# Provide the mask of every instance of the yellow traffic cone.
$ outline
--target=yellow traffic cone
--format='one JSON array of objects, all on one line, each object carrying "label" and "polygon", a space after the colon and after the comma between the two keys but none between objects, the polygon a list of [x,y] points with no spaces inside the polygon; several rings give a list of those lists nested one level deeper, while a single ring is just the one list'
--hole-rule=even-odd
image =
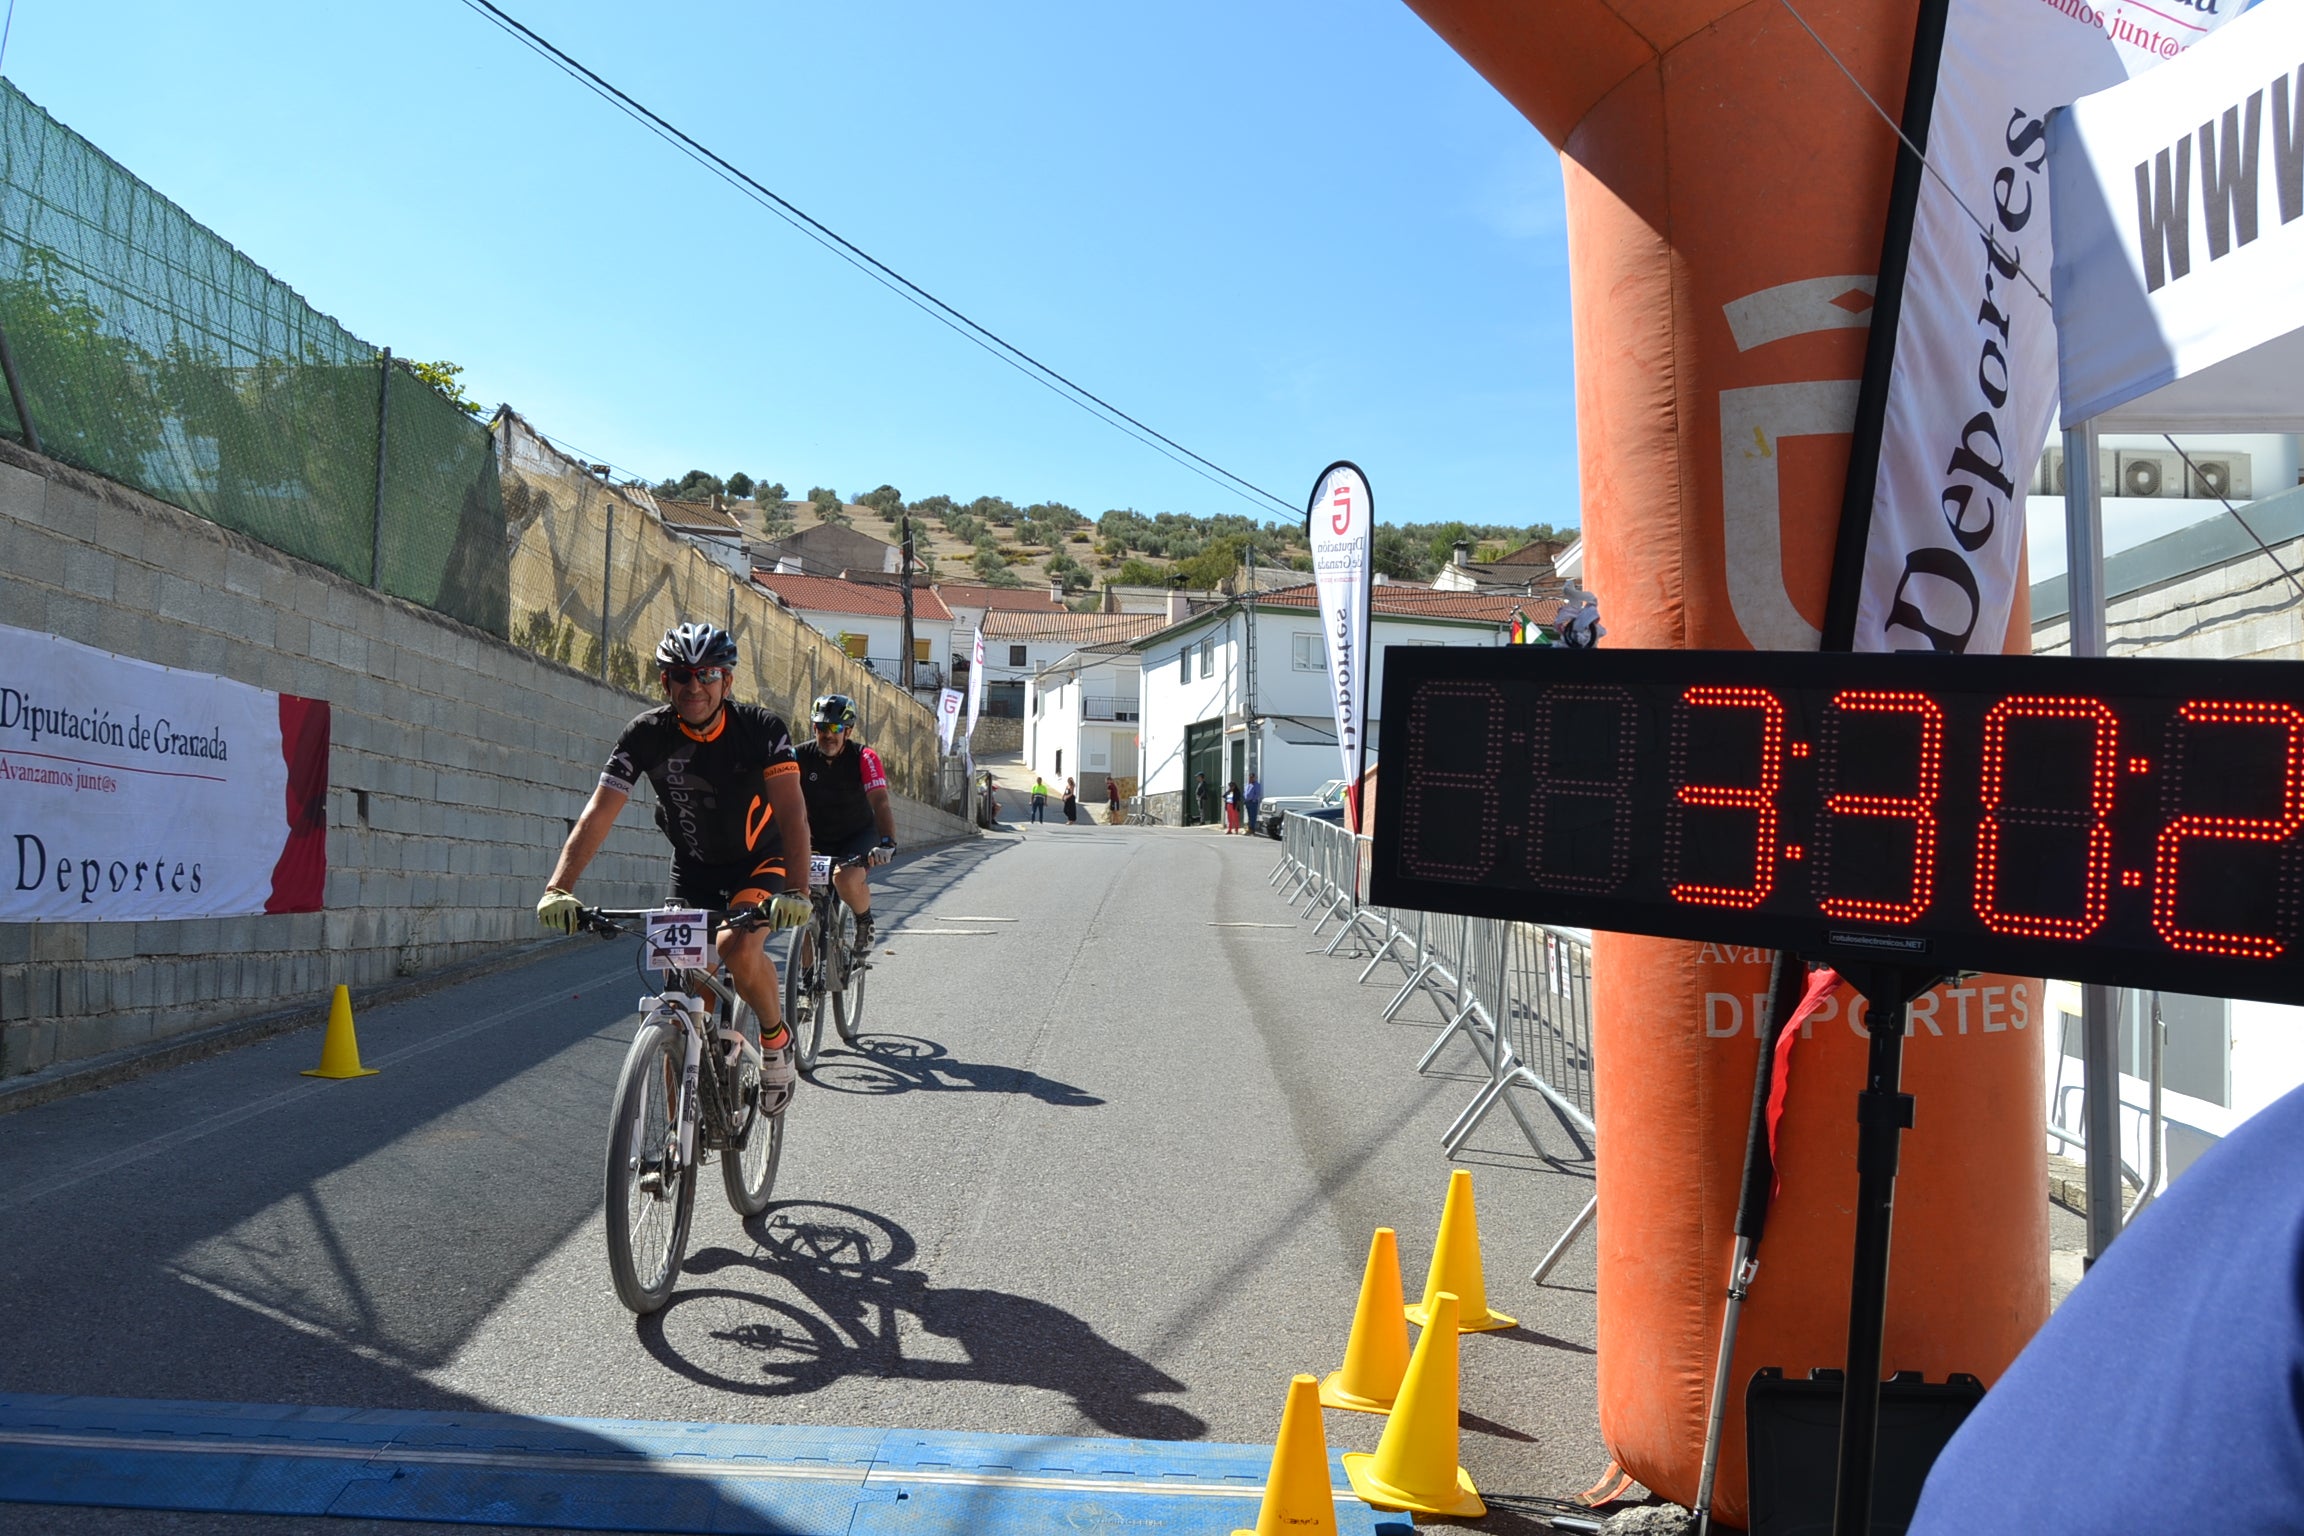
[{"label": "yellow traffic cone", "polygon": [[304,1070],[301,1075],[332,1079],[356,1078],[376,1074],[375,1070],[361,1066],[347,985],[340,984],[335,987],[319,1067]]},{"label": "yellow traffic cone", "polygon": [[1395,1406],[1373,1455],[1347,1452],[1341,1460],[1353,1489],[1370,1505],[1444,1516],[1478,1519],[1487,1509],[1457,1458],[1459,1431],[1458,1297],[1443,1290],[1431,1305],[1432,1323],[1421,1333]]},{"label": "yellow traffic cone", "polygon": [[1452,1171],[1438,1236],[1421,1302],[1403,1309],[1407,1320],[1421,1327],[1428,1326],[1435,1299],[1442,1291],[1454,1293],[1461,1301],[1459,1332],[1503,1330],[1517,1326],[1517,1320],[1487,1307],[1470,1171],[1460,1168]]},{"label": "yellow traffic cone", "polygon": [[1322,1406],[1383,1414],[1391,1411],[1409,1362],[1410,1347],[1404,1315],[1395,1230],[1382,1226],[1374,1231],[1342,1368],[1329,1374],[1320,1384],[1318,1396]]},{"label": "yellow traffic cone", "polygon": [[1255,1530],[1236,1530],[1232,1536],[1338,1536],[1324,1430],[1315,1378],[1301,1373],[1292,1379]]}]

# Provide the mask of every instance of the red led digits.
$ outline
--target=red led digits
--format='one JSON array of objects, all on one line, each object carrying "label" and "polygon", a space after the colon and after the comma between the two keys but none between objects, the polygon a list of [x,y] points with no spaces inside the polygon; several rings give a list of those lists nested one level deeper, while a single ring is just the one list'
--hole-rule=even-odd
[{"label": "red led digits", "polygon": [[[1402,801],[1402,864],[1410,874],[1429,879],[1476,882],[1487,879],[1498,856],[1498,781],[1504,764],[1504,697],[1498,686],[1479,682],[1432,682],[1418,690],[1411,708],[1411,737],[1418,747],[1418,758]],[[1485,729],[1469,729],[1458,706],[1486,711]],[[1471,820],[1469,860],[1433,857],[1433,852],[1464,853],[1464,821]],[[1438,829],[1426,828],[1427,813],[1438,823]],[[1442,729],[1433,729],[1436,714]]]},{"label": "red led digits", "polygon": [[[2170,723],[2168,762],[2179,766],[2185,762],[2177,737],[2185,723],[2273,727],[2285,731],[2281,811],[2279,819],[2184,814],[2164,826],[2156,841],[2152,911],[2153,927],[2170,946],[2195,953],[2268,960],[2283,955],[2288,945],[2278,937],[2196,929],[2183,926],[2176,917],[2183,850],[2187,839],[2283,844],[2304,827],[2304,714],[2284,703],[2196,701],[2187,702]],[[2293,893],[2283,889],[2280,905],[2284,915],[2291,908]]]},{"label": "red led digits", "polygon": [[[1628,875],[1633,821],[1632,791],[1638,716],[1633,696],[1622,688],[1586,685],[1564,685],[1548,688],[1533,709],[1531,741],[1532,781],[1526,860],[1530,881],[1542,888],[1602,894],[1614,891]],[[1553,773],[1557,703],[1597,703],[1615,706],[1617,714],[1614,754],[1615,772],[1612,779],[1575,778]],[[1609,801],[1608,867],[1604,876],[1546,867],[1547,834],[1569,818],[1555,814],[1554,801],[1575,799]]]},{"label": "red led digits", "polygon": [[[2084,940],[2102,924],[2107,910],[2112,845],[2111,816],[2120,761],[2117,716],[2103,701],[2089,697],[2016,695],[2002,700],[1987,713],[1982,730],[1981,815],[1976,850],[1975,910],[1985,926],[2002,935],[2064,940]],[[2008,733],[2011,721],[2029,719],[2088,721],[2093,726],[2089,766],[2089,808],[2086,813],[2053,808],[2008,806],[2003,803]],[[2086,851],[2080,916],[2066,917],[2005,912],[1999,906],[2003,827],[2086,827]]]},{"label": "red led digits", "polygon": [[[1777,695],[1760,687],[1698,686],[1688,688],[1681,697],[1686,709],[1677,712],[1669,772],[1676,785],[1674,803],[1667,812],[1667,871],[1678,867],[1688,807],[1752,812],[1757,820],[1752,859],[1752,884],[1741,887],[1689,882],[1672,882],[1669,893],[1679,902],[1747,909],[1760,905],[1772,891],[1779,862],[1777,792],[1782,780],[1785,710]],[[1758,784],[1747,786],[1686,784],[1680,776],[1687,770],[1689,711],[1698,708],[1752,709],[1761,712]]]},{"label": "red led digits", "polygon": [[[1944,726],[1942,707],[1923,693],[1845,690],[1833,695],[1833,707],[1848,713],[1914,714],[1920,721],[1920,746],[1915,769],[1914,793],[1904,797],[1833,792],[1825,800],[1819,826],[1819,857],[1815,867],[1819,890],[1830,875],[1830,816],[1843,816],[1909,820],[1913,827],[1913,855],[1907,898],[1900,902],[1843,897],[1822,896],[1818,905],[1828,916],[1909,925],[1933,903],[1938,822],[1935,810],[1941,788]],[[1841,758],[1836,728],[1828,738],[1823,771],[1827,782],[1837,779]]]}]

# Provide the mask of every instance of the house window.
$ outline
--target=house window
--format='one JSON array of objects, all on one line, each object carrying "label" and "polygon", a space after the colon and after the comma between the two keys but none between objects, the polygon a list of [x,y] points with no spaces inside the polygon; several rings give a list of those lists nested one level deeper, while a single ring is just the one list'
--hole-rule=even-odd
[{"label": "house window", "polygon": [[865,659],[868,653],[868,636],[860,635],[842,634],[841,641],[843,650],[849,657],[860,660]]},{"label": "house window", "polygon": [[1322,637],[1314,632],[1297,632],[1292,635],[1292,668],[1297,671],[1318,672],[1328,669]]},{"label": "house window", "polygon": [[925,664],[932,661],[932,640],[917,637],[914,642],[914,662]]},{"label": "house window", "polygon": [[1009,665],[1013,667],[1021,667],[1027,665],[1026,646],[1019,644],[1009,646]]},{"label": "house window", "polygon": [[1179,653],[1179,681],[1187,684],[1191,681],[1191,649],[1187,647]]},{"label": "house window", "polygon": [[1059,748],[1055,751],[1054,775],[1060,777],[1063,772],[1063,750]]},{"label": "house window", "polygon": [[1199,675],[1203,680],[1212,677],[1214,661],[1214,646],[1212,638],[1201,641],[1199,648]]}]

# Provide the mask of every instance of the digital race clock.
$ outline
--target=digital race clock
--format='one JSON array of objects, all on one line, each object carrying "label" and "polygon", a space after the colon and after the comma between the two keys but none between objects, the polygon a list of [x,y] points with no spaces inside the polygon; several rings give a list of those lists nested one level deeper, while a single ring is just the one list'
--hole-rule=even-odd
[{"label": "digital race clock", "polygon": [[1371,897],[1377,904],[1789,949],[1808,957],[2027,974],[2220,996],[2304,1000],[2304,663],[1394,646],[1387,650]]}]

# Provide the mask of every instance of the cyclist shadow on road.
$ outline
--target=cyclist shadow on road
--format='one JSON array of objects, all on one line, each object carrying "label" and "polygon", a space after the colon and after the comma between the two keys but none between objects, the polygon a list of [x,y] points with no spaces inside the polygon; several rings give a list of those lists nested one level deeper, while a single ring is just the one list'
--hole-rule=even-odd
[{"label": "cyclist shadow on road", "polygon": [[941,1044],[916,1036],[868,1033],[844,1049],[827,1044],[810,1081],[815,1088],[865,1096],[892,1095],[916,1091],[951,1091],[1025,1094],[1057,1107],[1094,1107],[1106,1101],[1073,1086],[1018,1067],[995,1063],[975,1063],[953,1059]]},{"label": "cyclist shadow on road", "polygon": [[[769,1397],[812,1393],[850,1374],[925,1382],[972,1382],[1043,1389],[1064,1394],[1104,1434],[1159,1440],[1198,1439],[1208,1431],[1206,1421],[1177,1405],[1146,1400],[1187,1390],[1184,1384],[1105,1338],[1082,1319],[1054,1305],[1014,1293],[977,1288],[931,1286],[926,1275],[903,1267],[917,1252],[909,1232],[883,1216],[851,1206],[822,1202],[780,1204],[746,1224],[763,1251],[749,1255],[722,1246],[689,1257],[686,1274],[783,1279],[806,1300],[805,1306],[747,1288],[682,1288],[663,1311],[640,1322],[642,1344],[665,1366],[709,1387]],[[915,1353],[906,1354],[905,1337],[915,1338]]]}]

